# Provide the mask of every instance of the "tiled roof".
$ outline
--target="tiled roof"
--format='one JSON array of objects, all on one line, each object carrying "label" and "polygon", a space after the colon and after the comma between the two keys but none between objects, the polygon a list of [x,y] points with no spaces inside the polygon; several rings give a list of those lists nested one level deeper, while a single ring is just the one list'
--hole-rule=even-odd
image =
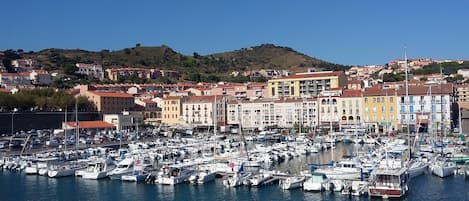
[{"label": "tiled roof", "polygon": [[[115,125],[102,121],[79,121],[78,124],[79,129],[83,129],[100,128],[114,128],[115,126]],[[76,122],[67,122],[67,125],[74,128],[76,127]]]},{"label": "tiled roof", "polygon": [[356,90],[344,89],[342,92],[341,97],[361,97],[362,95],[362,94],[361,90]]}]

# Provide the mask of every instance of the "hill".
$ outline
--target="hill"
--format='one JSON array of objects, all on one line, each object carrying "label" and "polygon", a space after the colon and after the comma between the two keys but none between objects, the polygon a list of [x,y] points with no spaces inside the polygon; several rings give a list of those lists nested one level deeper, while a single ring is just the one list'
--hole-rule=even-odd
[{"label": "hill", "polygon": [[[76,49],[46,49],[36,52],[32,52],[14,51],[22,58],[31,58],[36,60],[47,70],[63,71],[67,65],[72,65],[76,63],[95,63],[102,64],[104,68],[125,67],[136,67],[166,69],[178,70],[185,75],[193,73],[207,74],[226,75],[233,71],[255,70],[262,69],[283,69],[295,72],[304,72],[307,68],[312,67],[324,70],[342,70],[348,68],[347,66],[335,64],[317,59],[298,52],[288,47],[282,47],[269,44],[265,44],[233,51],[202,56],[195,52],[193,55],[184,55],[173,50],[168,46],[144,47],[138,44],[134,47],[115,51],[104,50],[98,51],[91,51]],[[0,51],[0,59],[5,59],[5,53]]]}]

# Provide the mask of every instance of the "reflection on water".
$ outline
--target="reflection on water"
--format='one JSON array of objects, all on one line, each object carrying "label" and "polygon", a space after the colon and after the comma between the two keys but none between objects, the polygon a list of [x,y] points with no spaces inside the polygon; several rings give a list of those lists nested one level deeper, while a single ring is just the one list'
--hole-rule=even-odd
[{"label": "reflection on water", "polygon": [[[367,197],[350,197],[335,193],[323,192],[325,193],[305,192],[300,189],[282,191],[276,184],[255,188],[243,186],[238,188],[225,188],[220,179],[203,185],[183,184],[171,186],[129,183],[113,180],[85,180],[73,177],[67,178],[51,179],[46,177],[26,175],[4,171],[0,173],[0,201],[35,200],[43,201],[56,200],[81,200],[92,201],[111,200],[115,201],[140,200],[208,200],[212,201],[223,200],[229,201],[246,200],[267,200],[272,201],[295,200],[335,200],[371,200]],[[469,200],[469,181],[461,176],[453,176],[443,179],[428,174],[418,177],[410,182],[410,193],[402,200],[417,201],[433,201],[439,200],[460,201]],[[310,163],[329,163],[331,158],[330,150],[323,153],[300,157],[279,165],[278,169],[287,170],[294,172],[308,169]],[[353,155],[356,150],[352,145],[338,145],[334,152],[334,156],[336,160],[344,155]],[[367,151],[368,147],[359,145],[358,151]]]}]

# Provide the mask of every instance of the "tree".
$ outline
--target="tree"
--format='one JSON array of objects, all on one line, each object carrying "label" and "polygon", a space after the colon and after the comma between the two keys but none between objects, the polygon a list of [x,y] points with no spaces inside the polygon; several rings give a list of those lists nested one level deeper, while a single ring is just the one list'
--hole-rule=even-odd
[{"label": "tree", "polygon": [[385,73],[384,75],[383,73],[383,82],[396,82],[405,80],[405,76],[402,73],[398,74],[389,73]]},{"label": "tree", "polygon": [[77,66],[71,63],[68,63],[64,65],[63,69],[65,74],[71,75],[75,74],[75,72],[79,69],[76,67]]}]

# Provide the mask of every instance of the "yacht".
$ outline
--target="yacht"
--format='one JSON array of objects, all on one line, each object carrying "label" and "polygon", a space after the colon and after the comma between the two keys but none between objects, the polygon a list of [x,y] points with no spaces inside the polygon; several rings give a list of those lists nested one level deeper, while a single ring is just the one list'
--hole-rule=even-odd
[{"label": "yacht", "polygon": [[450,161],[443,157],[438,157],[431,163],[430,167],[430,171],[431,169],[432,173],[442,178],[453,175],[456,167],[456,165],[455,163]]},{"label": "yacht", "polygon": [[172,166],[163,167],[161,172],[159,172],[157,179],[157,183],[168,185],[173,185],[181,183],[185,181],[193,174],[194,170],[189,167],[190,166],[180,165],[170,165]]},{"label": "yacht", "polygon": [[132,173],[133,172],[134,160],[133,158],[125,158],[116,165],[118,166],[107,174],[110,178],[110,179],[121,180],[123,175],[127,175]]},{"label": "yacht", "polygon": [[368,192],[369,197],[380,197],[384,199],[391,198],[400,198],[406,195],[409,189],[408,184],[410,177],[408,173],[408,169],[406,167],[398,168],[384,168],[381,167],[374,169],[369,179]]},{"label": "yacht", "polygon": [[94,161],[88,163],[88,167],[87,168],[83,173],[82,175],[83,179],[87,179],[96,180],[101,179],[106,177],[109,172],[115,168],[114,162],[109,159],[99,158]]}]

